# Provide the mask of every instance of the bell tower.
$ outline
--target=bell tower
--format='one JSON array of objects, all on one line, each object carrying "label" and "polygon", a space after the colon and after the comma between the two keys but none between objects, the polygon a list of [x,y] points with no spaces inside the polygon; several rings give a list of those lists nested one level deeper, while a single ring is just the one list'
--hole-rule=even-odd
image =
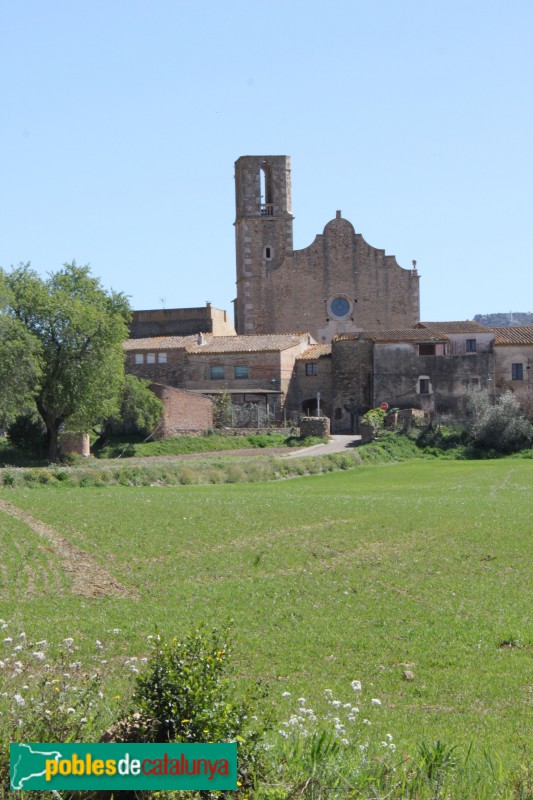
[{"label": "bell tower", "polygon": [[242,156],[235,162],[236,204],[236,222],[237,297],[235,303],[235,327],[238,334],[247,334],[276,332],[273,326],[275,313],[270,276],[283,262],[287,254],[292,253],[293,243],[293,218],[292,214],[290,156]]}]

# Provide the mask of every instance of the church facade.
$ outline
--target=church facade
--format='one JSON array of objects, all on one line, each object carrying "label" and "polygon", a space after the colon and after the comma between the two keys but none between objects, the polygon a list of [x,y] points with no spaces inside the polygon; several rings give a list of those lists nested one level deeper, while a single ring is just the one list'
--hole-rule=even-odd
[{"label": "church facade", "polygon": [[409,328],[419,321],[419,277],[416,269],[402,269],[394,257],[368,244],[339,211],[307,248],[293,250],[293,227],[290,156],[243,156],[235,162],[237,294],[235,305],[235,325],[238,335],[309,331],[318,344],[328,343],[338,334],[380,329]]}]

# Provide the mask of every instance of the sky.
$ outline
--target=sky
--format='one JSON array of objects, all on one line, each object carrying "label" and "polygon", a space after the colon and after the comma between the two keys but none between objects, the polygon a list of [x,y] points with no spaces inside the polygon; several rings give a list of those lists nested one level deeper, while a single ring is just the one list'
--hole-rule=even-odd
[{"label": "sky", "polygon": [[208,301],[231,312],[235,294],[234,161],[242,155],[291,155],[295,249],[308,246],[339,209],[368,243],[394,256],[407,269],[415,258],[421,278],[421,318],[425,320],[471,319],[475,314],[533,310],[533,236],[532,213],[533,161],[533,3],[529,0],[446,0],[338,0],[334,3],[308,0],[7,0],[0,9],[0,267],[29,262],[43,276],[70,261],[88,265],[106,288],[125,292],[136,309],[202,306]]}]

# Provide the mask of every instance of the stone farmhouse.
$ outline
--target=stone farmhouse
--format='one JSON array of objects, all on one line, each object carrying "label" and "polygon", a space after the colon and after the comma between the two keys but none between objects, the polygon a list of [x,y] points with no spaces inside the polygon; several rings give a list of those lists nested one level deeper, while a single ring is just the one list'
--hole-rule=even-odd
[{"label": "stone farmhouse", "polygon": [[308,248],[294,251],[290,158],[286,156],[242,156],[235,164],[236,200],[236,273],[235,328],[224,311],[210,306],[191,309],[164,309],[134,312],[130,338],[125,345],[127,370],[158,385],[153,389],[166,401],[166,433],[210,427],[206,398],[228,391],[235,406],[257,406],[267,418],[281,422],[319,413],[331,418],[332,432],[356,432],[361,414],[383,402],[398,408],[419,408],[431,415],[457,412],[467,387],[483,387],[494,395],[507,389],[515,390],[532,410],[530,368],[533,357],[533,326],[490,328],[473,321],[419,322],[419,278],[415,264],[404,270],[394,258],[368,244],[339,211]]}]

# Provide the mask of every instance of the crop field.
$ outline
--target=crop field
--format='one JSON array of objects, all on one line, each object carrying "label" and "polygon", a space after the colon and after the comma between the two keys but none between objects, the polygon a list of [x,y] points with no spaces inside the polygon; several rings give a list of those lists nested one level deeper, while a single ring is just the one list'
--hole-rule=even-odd
[{"label": "crop field", "polygon": [[328,688],[340,699],[353,700],[352,681],[359,680],[372,697],[381,700],[371,719],[382,737],[389,730],[400,748],[424,739],[493,752],[507,767],[519,762],[523,747],[530,748],[533,729],[533,461],[509,458],[493,461],[415,461],[268,483],[205,486],[3,489],[0,493],[1,566],[0,613],[35,639],[60,640],[71,635],[89,651],[97,639],[112,658],[143,657],[148,636],[157,630],[169,636],[189,630],[200,622],[219,627],[231,618],[238,676],[244,682],[261,678],[270,683],[270,698],[284,717],[300,694],[319,709]]}]

